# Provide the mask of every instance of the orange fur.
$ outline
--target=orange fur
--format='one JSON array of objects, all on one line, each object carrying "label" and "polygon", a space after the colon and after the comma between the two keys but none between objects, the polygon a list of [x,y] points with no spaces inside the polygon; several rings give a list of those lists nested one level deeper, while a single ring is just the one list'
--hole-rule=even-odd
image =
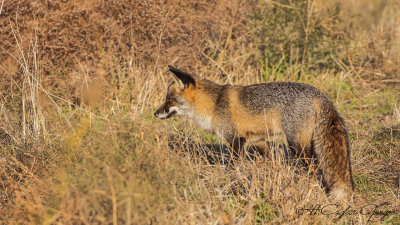
[{"label": "orange fur", "polygon": [[237,129],[239,136],[246,137],[246,139],[250,139],[256,136],[263,136],[263,137],[276,134],[282,132],[281,119],[281,114],[279,110],[273,109],[265,111],[263,114],[254,114],[246,109],[239,101],[238,95],[236,90],[232,89],[229,94],[230,101],[229,108],[231,115],[232,121]]},{"label": "orange fur", "polygon": [[313,134],[313,131],[315,127],[313,120],[313,118],[308,118],[305,122],[304,120],[303,126],[299,127],[299,128],[296,133],[297,133],[296,140],[299,144],[302,149],[306,149],[311,147],[311,143]]}]

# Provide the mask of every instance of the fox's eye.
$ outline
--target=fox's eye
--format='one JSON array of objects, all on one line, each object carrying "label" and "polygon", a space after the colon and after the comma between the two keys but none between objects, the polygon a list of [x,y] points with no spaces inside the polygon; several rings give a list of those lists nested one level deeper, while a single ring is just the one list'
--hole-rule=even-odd
[{"label": "fox's eye", "polygon": [[173,101],[179,103],[179,101],[175,98],[172,97],[168,100]]}]

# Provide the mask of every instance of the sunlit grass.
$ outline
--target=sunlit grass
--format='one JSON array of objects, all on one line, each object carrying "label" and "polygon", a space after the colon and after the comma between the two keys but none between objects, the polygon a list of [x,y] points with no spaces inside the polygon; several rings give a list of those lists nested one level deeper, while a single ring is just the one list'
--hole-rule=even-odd
[{"label": "sunlit grass", "polygon": [[[36,21],[25,15],[14,14],[14,5],[5,5],[0,19],[13,29],[11,33],[4,32],[8,45],[1,45],[1,58],[8,58],[0,66],[0,167],[0,220],[15,224],[210,224],[331,223],[336,216],[296,214],[296,208],[329,203],[314,168],[297,167],[282,156],[283,148],[277,143],[270,143],[271,158],[253,155],[230,164],[229,146],[214,135],[199,128],[188,119],[178,117],[167,120],[158,120],[152,114],[165,97],[166,87],[173,79],[165,67],[170,64],[220,83],[242,85],[262,82],[285,81],[308,83],[325,92],[346,122],[350,140],[353,173],[356,189],[352,208],[388,202],[392,210],[399,209],[400,150],[399,146],[400,102],[398,69],[393,66],[398,61],[394,32],[385,16],[374,15],[371,27],[363,22],[365,18],[355,6],[362,3],[335,1],[289,1],[283,0],[246,2],[224,1],[216,5],[172,1],[168,7],[147,2],[134,6],[127,0],[108,6],[106,13],[96,0],[83,5],[76,1],[51,5],[44,15],[62,23],[54,24],[38,16]],[[383,2],[378,8],[392,16],[396,25],[396,2]],[[368,215],[344,216],[338,223],[367,223]],[[146,8],[147,16],[135,17],[143,26],[131,25],[133,16],[124,11],[130,7],[141,12]],[[21,3],[21,12],[43,10],[41,3],[32,8]],[[65,24],[77,24],[76,29],[61,36]],[[387,223],[399,223],[399,215],[391,215],[384,219]],[[46,39],[46,33],[56,32],[59,38]],[[54,28],[37,26],[37,20]],[[55,18],[57,10],[64,10],[62,16]],[[33,37],[23,32],[35,30]],[[47,45],[51,41],[59,41],[58,45]],[[116,13],[106,17],[108,10]],[[5,0],[3,4],[16,4]]]}]

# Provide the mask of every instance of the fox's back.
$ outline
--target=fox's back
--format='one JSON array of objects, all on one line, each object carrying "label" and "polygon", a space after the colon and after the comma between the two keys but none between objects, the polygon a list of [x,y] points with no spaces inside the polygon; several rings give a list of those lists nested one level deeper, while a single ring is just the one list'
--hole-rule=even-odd
[{"label": "fox's back", "polygon": [[316,88],[306,84],[289,82],[275,82],[271,83],[258,84],[247,86],[237,86],[236,90],[242,107],[248,111],[254,117],[246,117],[251,120],[261,114],[272,111],[279,112],[280,127],[283,129],[289,142],[299,140],[299,132],[306,133],[304,130],[311,130],[318,125],[318,116],[322,116],[326,117],[338,115],[332,103],[327,96]]},{"label": "fox's back", "polygon": [[319,101],[327,104],[331,104],[330,100],[328,99],[326,95],[314,87],[306,84],[290,82],[275,82],[271,83],[258,84],[247,86],[240,86],[237,91],[241,102],[245,108],[246,108],[257,113],[269,108],[278,108],[289,113],[294,110],[298,110],[302,108],[307,108],[316,101]]},{"label": "fox's back", "polygon": [[310,116],[314,115],[318,112],[327,114],[332,113],[336,114],[336,111],[332,103],[326,95],[315,87],[306,84],[290,82],[275,82],[271,83],[258,84],[247,86],[241,86],[237,90],[241,105],[254,114],[259,114],[271,109],[274,110],[278,110],[282,116],[282,122],[287,123],[293,123],[295,124],[303,122],[303,118],[310,118]]}]

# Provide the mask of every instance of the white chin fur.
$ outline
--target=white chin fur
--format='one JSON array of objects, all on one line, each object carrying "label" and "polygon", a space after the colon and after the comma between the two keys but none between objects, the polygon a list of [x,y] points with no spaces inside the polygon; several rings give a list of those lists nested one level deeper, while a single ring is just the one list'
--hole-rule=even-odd
[{"label": "white chin fur", "polygon": [[168,115],[167,113],[161,113],[163,114],[158,114],[157,117],[161,119],[165,119]]},{"label": "white chin fur", "polygon": [[174,106],[172,107],[168,110],[172,113],[174,111],[177,113],[174,115],[179,116],[180,116],[184,115],[182,111],[183,110],[181,110],[177,107]]},{"label": "white chin fur", "polygon": [[[175,112],[176,111],[171,111],[171,109],[169,113],[162,113],[158,115],[158,118],[161,119],[165,119],[171,114]],[[176,113],[175,115],[177,115]]]}]

